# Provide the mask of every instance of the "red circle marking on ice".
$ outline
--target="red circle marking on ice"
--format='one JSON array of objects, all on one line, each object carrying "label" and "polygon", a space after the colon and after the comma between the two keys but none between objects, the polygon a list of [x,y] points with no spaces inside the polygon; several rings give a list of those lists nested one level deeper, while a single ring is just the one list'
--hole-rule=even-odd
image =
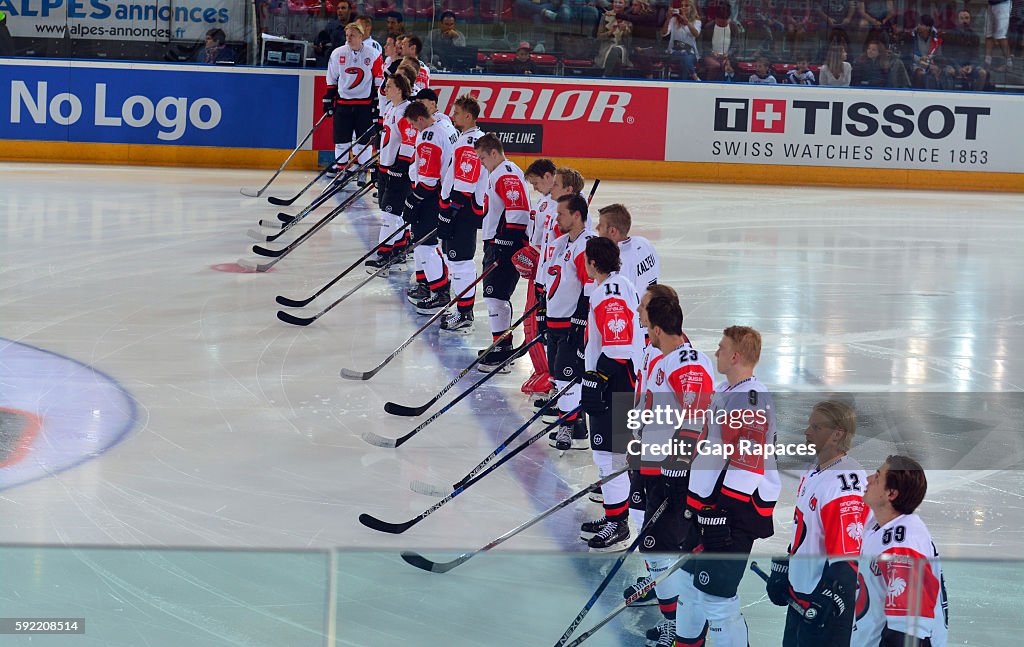
[{"label": "red circle marking on ice", "polygon": [[265,273],[273,271],[273,269],[269,268],[264,272],[260,272],[255,269],[250,269],[242,266],[237,263],[222,263],[211,265],[210,268],[216,271],[235,273]]}]

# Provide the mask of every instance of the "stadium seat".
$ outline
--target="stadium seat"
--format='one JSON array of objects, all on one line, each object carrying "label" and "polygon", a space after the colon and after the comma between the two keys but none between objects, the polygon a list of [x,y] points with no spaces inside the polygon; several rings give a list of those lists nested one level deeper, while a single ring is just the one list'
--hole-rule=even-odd
[{"label": "stadium seat", "polygon": [[481,0],[479,11],[481,21],[488,22],[506,21],[512,18],[512,0]]},{"label": "stadium seat", "polygon": [[434,0],[405,0],[404,7],[404,14],[407,19],[433,19],[435,9]]},{"label": "stadium seat", "polygon": [[555,74],[558,63],[558,59],[554,55],[545,53],[533,53],[530,57],[537,67],[537,72],[544,74]]},{"label": "stadium seat", "polygon": [[455,14],[458,20],[471,21],[475,21],[477,16],[473,0],[442,0],[441,11],[450,11]]}]

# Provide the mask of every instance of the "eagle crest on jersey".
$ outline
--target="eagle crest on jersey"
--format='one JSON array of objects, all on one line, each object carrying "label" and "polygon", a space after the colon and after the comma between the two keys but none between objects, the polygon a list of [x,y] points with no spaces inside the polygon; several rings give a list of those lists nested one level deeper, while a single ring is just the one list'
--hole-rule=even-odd
[{"label": "eagle crest on jersey", "polygon": [[862,541],[863,537],[864,524],[859,521],[855,521],[848,524],[846,530],[847,534],[853,539],[858,542]]},{"label": "eagle crest on jersey", "polygon": [[458,166],[462,177],[460,178],[468,181],[475,175],[474,170],[478,167],[478,162],[474,163],[470,160],[469,161],[465,156]]},{"label": "eagle crest on jersey", "polygon": [[906,580],[900,577],[895,577],[887,583],[887,592],[886,605],[887,609],[905,609],[907,605],[896,605],[899,598],[903,596],[907,589],[907,584]]}]

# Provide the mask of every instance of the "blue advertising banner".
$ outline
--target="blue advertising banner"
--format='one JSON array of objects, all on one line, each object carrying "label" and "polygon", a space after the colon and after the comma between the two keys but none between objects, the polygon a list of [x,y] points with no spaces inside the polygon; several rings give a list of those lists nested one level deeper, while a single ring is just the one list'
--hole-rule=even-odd
[{"label": "blue advertising banner", "polygon": [[84,67],[66,63],[59,65],[0,65],[0,102],[6,96],[8,105],[0,107],[0,139],[135,144],[147,144],[288,149],[295,147],[299,78],[294,75],[273,75],[187,66],[175,69],[110,65]]}]

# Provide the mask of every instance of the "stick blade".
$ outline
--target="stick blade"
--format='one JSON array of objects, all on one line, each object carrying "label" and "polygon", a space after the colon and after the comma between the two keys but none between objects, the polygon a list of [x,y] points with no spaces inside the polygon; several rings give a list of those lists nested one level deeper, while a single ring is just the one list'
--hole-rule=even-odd
[{"label": "stick blade", "polygon": [[262,189],[255,191],[242,187],[244,188],[240,188],[240,193],[245,196],[250,197],[259,197],[262,193]]},{"label": "stick blade", "polygon": [[467,560],[470,555],[463,555],[456,559],[448,562],[441,563],[432,561],[413,551],[403,551],[401,554],[402,559],[414,567],[431,572],[438,573],[446,573]]},{"label": "stick blade", "polygon": [[415,520],[399,524],[395,524],[384,521],[363,512],[358,519],[361,524],[371,529],[390,534],[400,534],[404,532],[414,524]]},{"label": "stick blade", "polygon": [[294,300],[280,295],[275,298],[277,303],[283,306],[297,308],[307,306],[312,300],[312,298],[308,298],[303,300]]},{"label": "stick blade", "polygon": [[277,216],[278,220],[283,223],[289,223],[295,220],[297,217],[290,215],[283,212],[279,212]]},{"label": "stick blade", "polygon": [[376,374],[375,370],[366,372],[351,370],[353,369],[343,368],[340,373],[341,377],[347,379],[365,381],[371,379]]},{"label": "stick blade", "polygon": [[410,407],[388,401],[384,406],[385,413],[386,412],[393,415],[409,417],[413,417],[421,415],[426,410],[427,406],[415,407]]},{"label": "stick blade", "polygon": [[423,481],[414,480],[409,483],[409,488],[414,492],[428,496],[437,497],[444,497],[450,495],[454,490],[450,488],[446,489],[440,487]]},{"label": "stick blade", "polygon": [[262,256],[275,257],[281,256],[284,252],[284,248],[276,250],[274,250],[258,245],[253,245],[252,250],[253,252]]},{"label": "stick blade", "polygon": [[371,431],[366,431],[360,437],[367,443],[380,447],[393,448],[397,447],[397,443],[395,439],[387,438],[379,435]]},{"label": "stick blade", "polygon": [[283,199],[272,196],[269,196],[267,199],[269,203],[278,206],[289,206],[294,203],[298,196],[290,199]]},{"label": "stick blade", "polygon": [[283,322],[298,326],[308,326],[316,320],[316,316],[312,317],[299,317],[283,311],[277,311],[277,318]]}]

